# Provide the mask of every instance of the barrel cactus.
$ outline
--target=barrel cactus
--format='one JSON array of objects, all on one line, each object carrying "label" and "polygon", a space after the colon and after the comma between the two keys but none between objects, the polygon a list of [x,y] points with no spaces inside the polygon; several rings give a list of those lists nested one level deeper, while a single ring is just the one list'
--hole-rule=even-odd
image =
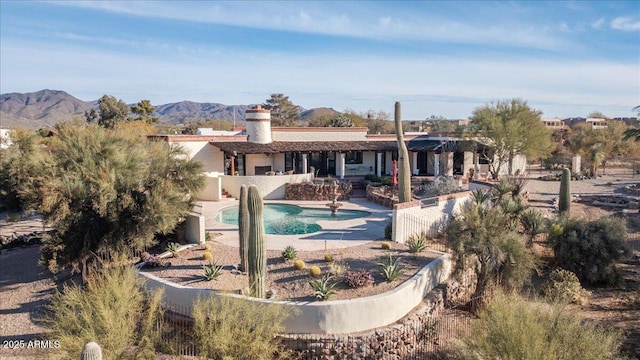
[{"label": "barrel cactus", "polygon": [[561,182],[560,186],[558,208],[560,213],[563,214],[569,215],[570,211],[571,199],[571,173],[568,168],[564,168],[562,172]]},{"label": "barrel cactus", "polygon": [[266,272],[267,264],[266,237],[263,218],[263,201],[256,185],[251,185],[248,189],[248,196],[247,196],[249,219],[248,244],[248,266],[249,280],[252,296],[262,298],[266,298]]},{"label": "barrel cactus", "polygon": [[244,272],[248,271],[248,264],[247,260],[248,256],[248,241],[249,223],[249,219],[247,195],[247,188],[244,184],[240,186],[239,209],[238,219],[239,233],[239,251],[240,259],[239,270]]},{"label": "barrel cactus", "polygon": [[405,143],[404,142],[401,115],[401,107],[400,102],[395,102],[395,127],[397,140],[398,154],[398,195],[400,203],[407,202],[412,200],[411,185],[411,175],[408,151]]},{"label": "barrel cactus", "polygon": [[81,356],[81,360],[102,360],[102,351],[100,345],[95,342],[89,342],[84,345],[82,349]]}]

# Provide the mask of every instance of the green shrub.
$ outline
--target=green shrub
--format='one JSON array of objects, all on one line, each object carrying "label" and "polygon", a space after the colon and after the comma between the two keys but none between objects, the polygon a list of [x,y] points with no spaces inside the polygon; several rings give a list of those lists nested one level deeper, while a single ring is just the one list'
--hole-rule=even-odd
[{"label": "green shrub", "polygon": [[599,328],[586,322],[575,313],[564,312],[566,308],[561,304],[552,305],[528,301],[517,294],[507,295],[497,292],[487,306],[479,314],[479,322],[473,324],[470,335],[464,342],[479,358],[486,359],[556,360],[609,359],[621,359],[620,348],[623,338],[619,333]]},{"label": "green shrub", "polygon": [[561,227],[561,232],[553,232],[550,236],[550,240],[553,246],[555,257],[559,266],[575,273],[580,280],[595,284],[615,284],[619,279],[615,264],[630,254],[630,250],[626,241],[627,233],[624,221],[617,218],[608,217],[592,221],[577,219],[567,220]]},{"label": "green shrub", "polygon": [[542,293],[553,302],[565,302],[579,304],[584,304],[588,295],[587,291],[583,289],[577,276],[573,272],[559,268],[552,271],[542,287]]},{"label": "green shrub", "polygon": [[77,286],[69,286],[53,296],[43,322],[52,331],[51,336],[60,341],[60,348],[46,353],[55,359],[78,359],[84,344],[91,341],[96,341],[102,346],[104,359],[153,358],[156,346],[161,343],[161,330],[156,327],[163,314],[159,304],[163,293],[157,291],[152,298],[148,299],[136,271],[129,267],[110,267],[89,276],[85,287]]},{"label": "green shrub", "polygon": [[387,240],[392,240],[392,230],[393,232],[392,226],[392,222],[390,222],[386,224],[384,231],[384,238]]},{"label": "green shrub", "polygon": [[198,356],[215,359],[246,359],[267,360],[275,359],[274,355],[278,354],[283,358],[288,358],[288,354],[275,338],[276,334],[284,330],[282,323],[289,315],[280,307],[262,303],[246,301],[226,296],[212,296],[204,298],[199,298],[194,304],[192,314],[194,321],[193,332],[198,351]]}]

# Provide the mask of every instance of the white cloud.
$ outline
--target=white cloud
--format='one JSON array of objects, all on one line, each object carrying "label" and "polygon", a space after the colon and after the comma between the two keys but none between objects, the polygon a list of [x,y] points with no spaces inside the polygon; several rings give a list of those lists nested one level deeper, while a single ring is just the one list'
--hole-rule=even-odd
[{"label": "white cloud", "polygon": [[591,24],[592,28],[597,29],[601,29],[605,23],[605,19],[603,18],[601,18]]},{"label": "white cloud", "polygon": [[613,29],[625,31],[636,31],[640,30],[640,20],[635,20],[631,18],[627,17],[618,17],[611,21],[611,26]]}]

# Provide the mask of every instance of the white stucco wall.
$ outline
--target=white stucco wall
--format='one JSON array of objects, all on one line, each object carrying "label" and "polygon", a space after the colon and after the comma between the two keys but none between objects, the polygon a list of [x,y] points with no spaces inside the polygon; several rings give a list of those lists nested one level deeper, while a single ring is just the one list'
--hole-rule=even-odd
[{"label": "white stucco wall", "polygon": [[471,192],[465,192],[440,196],[437,205],[422,208],[419,201],[413,201],[408,206],[401,204],[395,204],[392,217],[392,240],[404,244],[410,236],[423,230],[428,231],[437,223],[457,212],[464,203],[469,199]]},{"label": "white stucco wall", "polygon": [[233,198],[239,198],[240,192],[240,187],[243,183],[248,186],[256,184],[259,187],[261,196],[265,199],[272,200],[284,199],[285,195],[285,183],[297,183],[310,182],[314,179],[311,173],[306,174],[280,175],[267,176],[265,175],[251,176],[222,176],[221,178],[222,188],[228,192]]},{"label": "white stucco wall", "polygon": [[[248,141],[255,143],[272,143],[271,130],[271,121],[246,121],[246,129],[248,137]],[[259,115],[266,115],[259,113],[258,114],[253,114],[254,118]]]},{"label": "white stucco wall", "polygon": [[363,153],[363,160],[362,164],[345,164],[345,175],[347,176],[364,175],[371,174],[375,173],[375,167],[376,157],[375,152],[368,151]]},{"label": "white stucco wall", "polygon": [[363,141],[367,140],[366,136],[367,132],[367,128],[353,128],[349,129],[343,128],[272,128],[272,135],[273,141],[357,141]]},{"label": "white stucco wall", "polygon": [[205,217],[201,215],[197,214],[191,214],[187,216],[186,223],[185,238],[189,243],[198,244],[205,244]]},{"label": "white stucco wall", "polygon": [[215,147],[210,145],[208,141],[182,141],[172,143],[180,146],[187,150],[189,157],[190,158],[203,164],[203,172],[213,172],[217,171],[224,172],[224,153]]},{"label": "white stucco wall", "polygon": [[247,176],[251,176],[255,175],[255,166],[271,166],[272,171],[276,170],[274,162],[274,158],[273,154],[268,155],[264,154],[246,154],[245,159],[245,170]]},{"label": "white stucco wall", "polygon": [[169,303],[185,310],[185,315],[189,315],[192,305],[199,296],[229,296],[238,301],[248,301],[258,303],[269,303],[284,307],[287,312],[293,314],[284,321],[285,333],[296,334],[340,334],[351,333],[373,329],[391,324],[399,320],[415,308],[430,291],[449,277],[451,273],[452,267],[450,256],[441,252],[440,257],[427,265],[411,278],[390,291],[378,295],[348,300],[306,302],[276,301],[246,297],[241,295],[215,292],[205,289],[190,288],[171,283],[147,273],[140,273],[145,279],[145,288],[149,291],[164,289],[164,300]]},{"label": "white stucco wall", "polygon": [[207,172],[203,174],[205,177],[205,186],[196,196],[197,200],[210,201],[219,201],[222,196],[221,190],[222,190],[220,174],[221,175],[223,174],[216,172]]}]

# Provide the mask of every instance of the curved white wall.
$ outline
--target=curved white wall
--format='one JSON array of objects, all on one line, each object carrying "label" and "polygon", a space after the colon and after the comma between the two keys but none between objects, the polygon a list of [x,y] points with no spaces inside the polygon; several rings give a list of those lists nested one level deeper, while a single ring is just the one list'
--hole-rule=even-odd
[{"label": "curved white wall", "polygon": [[222,188],[235,198],[239,198],[240,192],[240,187],[243,183],[248,186],[256,184],[258,186],[262,197],[267,200],[275,200],[284,199],[285,195],[285,183],[297,183],[310,182],[313,178],[312,174],[293,174],[291,175],[278,175],[268,176],[264,175],[252,176],[221,176]]},{"label": "curved white wall", "polygon": [[145,286],[147,290],[164,289],[164,300],[169,303],[190,310],[198,296],[230,296],[240,301],[261,302],[275,304],[283,307],[292,314],[284,323],[285,333],[296,334],[312,333],[317,334],[340,334],[351,333],[373,329],[391,324],[399,320],[415,308],[430,291],[449,277],[452,269],[451,260],[449,255],[442,253],[440,257],[423,268],[414,276],[391,291],[377,295],[349,300],[302,302],[274,301],[254,298],[202,289],[190,288],[171,283],[144,272],[139,273],[146,279]]}]

